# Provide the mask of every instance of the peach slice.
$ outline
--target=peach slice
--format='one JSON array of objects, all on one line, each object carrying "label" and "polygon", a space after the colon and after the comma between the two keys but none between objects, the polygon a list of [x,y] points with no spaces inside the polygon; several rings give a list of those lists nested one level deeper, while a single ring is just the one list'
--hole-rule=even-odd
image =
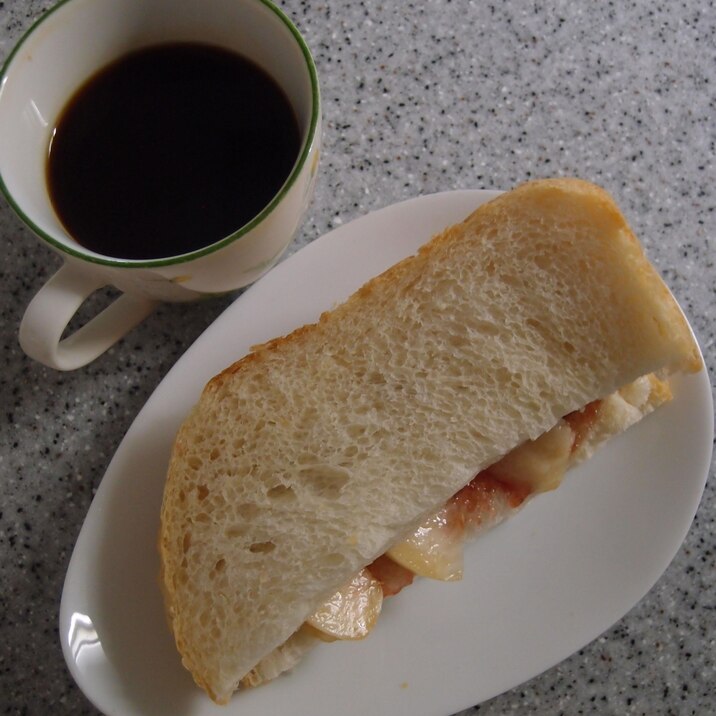
[{"label": "peach slice", "polygon": [[363,569],[347,584],[337,591],[315,612],[305,622],[318,632],[317,636],[325,640],[359,640],[367,636],[376,622],[382,606],[383,594],[380,582],[373,577],[368,570]]},{"label": "peach slice", "polygon": [[447,505],[425,520],[414,533],[388,550],[387,555],[394,561],[420,576],[445,581],[456,581],[462,579],[463,561],[463,538],[460,530],[456,531],[449,517]]}]

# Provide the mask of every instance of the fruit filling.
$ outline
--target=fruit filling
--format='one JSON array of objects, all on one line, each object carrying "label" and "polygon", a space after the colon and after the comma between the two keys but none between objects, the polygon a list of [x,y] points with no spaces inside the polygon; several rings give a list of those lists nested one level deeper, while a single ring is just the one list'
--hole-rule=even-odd
[{"label": "fruit filling", "polygon": [[571,413],[559,421],[556,426],[536,439],[527,441],[478,474],[440,509],[422,522],[411,535],[396,544],[364,569],[349,583],[339,590],[306,621],[322,640],[364,639],[372,628],[381,610],[383,598],[393,596],[412,583],[415,575],[445,581],[461,580],[463,573],[463,550],[466,539],[488,530],[519,508],[531,495],[558,488],[570,463],[570,457],[591,429],[599,413],[601,401],[594,401],[581,410]]}]

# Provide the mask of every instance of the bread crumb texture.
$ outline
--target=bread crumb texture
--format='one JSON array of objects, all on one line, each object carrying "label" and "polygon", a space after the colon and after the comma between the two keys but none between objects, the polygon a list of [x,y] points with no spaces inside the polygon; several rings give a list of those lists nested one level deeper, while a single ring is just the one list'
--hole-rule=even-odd
[{"label": "bread crumb texture", "polygon": [[610,197],[601,189],[576,179],[530,182],[477,209],[469,218],[434,238],[417,253],[366,284],[347,301],[312,324],[262,346],[213,379],[179,431],[170,464],[162,509],[160,546],[169,619],[185,665],[215,700],[224,703],[259,660],[294,634],[317,605],[468,482],[479,471],[528,438],[537,438],[562,416],[652,371],[698,370],[699,355],[683,316]]}]

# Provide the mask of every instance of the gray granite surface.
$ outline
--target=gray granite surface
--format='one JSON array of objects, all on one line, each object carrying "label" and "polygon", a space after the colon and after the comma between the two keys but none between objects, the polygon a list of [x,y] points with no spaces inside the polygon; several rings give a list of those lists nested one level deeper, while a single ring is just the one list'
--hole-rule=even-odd
[{"label": "gray granite surface", "polygon": [[[711,371],[716,367],[716,177],[714,159],[716,104],[716,10],[713,2],[583,2],[508,2],[352,0],[287,0],[282,4],[308,38],[319,69],[324,104],[325,146],[315,201],[289,254],[334,227],[395,201],[422,194],[458,188],[507,188],[531,177],[574,174],[601,183],[616,196],[651,256],[691,319]],[[195,305],[164,305],[127,338],[87,368],[63,375],[26,359],[17,343],[17,327],[28,301],[59,264],[59,259],[32,237],[3,200],[0,204],[0,643],[0,714],[96,714],[67,673],[58,641],[58,609],[64,575],[78,532],[111,456],[139,410],[170,367],[231,301],[228,297]],[[677,557],[651,592],[624,618],[589,646],[535,679],[474,709],[481,714],[708,714],[716,712],[716,490],[712,475],[693,525]],[[5,58],[23,31],[50,3],[33,0],[0,1],[0,57]],[[100,296],[86,310],[87,315],[108,297]]]}]

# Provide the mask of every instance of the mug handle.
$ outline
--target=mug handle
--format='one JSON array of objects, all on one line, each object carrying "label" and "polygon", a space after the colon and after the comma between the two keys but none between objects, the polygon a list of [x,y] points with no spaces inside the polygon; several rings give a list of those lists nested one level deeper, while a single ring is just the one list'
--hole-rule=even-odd
[{"label": "mug handle", "polygon": [[62,334],[79,307],[94,291],[107,285],[107,281],[100,276],[86,272],[66,262],[47,282],[32,299],[26,310],[20,325],[19,340],[21,347],[27,355],[45,365],[58,370],[68,371],[84,366],[103,353],[151,313],[159,303],[151,299],[124,294],[71,335],[63,339]]}]

